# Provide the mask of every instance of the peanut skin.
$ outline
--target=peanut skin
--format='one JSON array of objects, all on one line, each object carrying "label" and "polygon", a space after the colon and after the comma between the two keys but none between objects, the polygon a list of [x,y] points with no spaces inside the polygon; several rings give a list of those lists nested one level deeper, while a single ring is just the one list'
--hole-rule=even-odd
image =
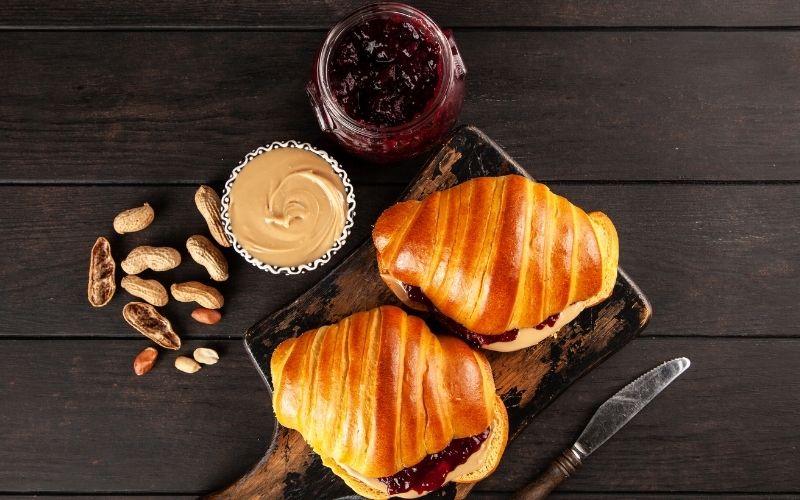
[{"label": "peanut skin", "polygon": [[136,356],[133,365],[134,372],[137,376],[141,376],[149,372],[153,367],[158,356],[158,351],[152,347],[147,347]]},{"label": "peanut skin", "polygon": [[199,322],[204,324],[213,325],[217,323],[222,319],[222,315],[218,310],[210,309],[202,307],[198,307],[192,311],[191,317]]}]

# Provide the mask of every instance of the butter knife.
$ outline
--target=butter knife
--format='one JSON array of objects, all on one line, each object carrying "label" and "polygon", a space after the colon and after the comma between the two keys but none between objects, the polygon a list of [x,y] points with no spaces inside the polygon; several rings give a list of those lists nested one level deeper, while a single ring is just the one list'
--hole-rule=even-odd
[{"label": "butter knife", "polygon": [[517,500],[533,500],[544,499],[564,480],[574,474],[581,465],[583,460],[603,444],[627,423],[665,388],[686,370],[690,365],[689,358],[681,357],[666,362],[649,371],[630,383],[601,405],[577,440],[572,446],[561,453],[538,478],[516,493],[513,498]]}]

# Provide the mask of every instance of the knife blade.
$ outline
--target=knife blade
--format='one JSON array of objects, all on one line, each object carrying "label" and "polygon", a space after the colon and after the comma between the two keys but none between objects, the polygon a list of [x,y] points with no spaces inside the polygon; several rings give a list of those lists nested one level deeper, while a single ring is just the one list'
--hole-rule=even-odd
[{"label": "knife blade", "polygon": [[629,422],[629,421],[692,364],[686,356],[665,362],[642,375],[627,385],[600,406],[574,444],[553,461],[547,469],[535,480],[516,494],[514,498],[518,500],[530,500],[543,499],[565,479],[574,474],[582,464],[582,460],[586,458]]}]

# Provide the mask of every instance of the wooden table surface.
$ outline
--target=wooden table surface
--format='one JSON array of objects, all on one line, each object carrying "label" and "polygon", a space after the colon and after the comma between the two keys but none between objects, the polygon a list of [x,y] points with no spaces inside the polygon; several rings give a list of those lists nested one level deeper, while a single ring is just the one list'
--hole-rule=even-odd
[{"label": "wooden table surface", "polygon": [[[583,470],[554,493],[556,498],[607,498],[796,497],[800,494],[800,375],[800,216],[800,3],[788,0],[699,0],[687,3],[646,0],[488,2],[447,0],[419,2],[442,25],[452,27],[470,73],[462,122],[478,125],[536,177],[584,208],[609,213],[620,233],[621,264],[651,299],[655,314],[646,332],[565,392],[509,447],[498,471],[476,489],[476,498],[501,498],[527,482],[580,432],[597,405],[631,379],[664,359],[685,355],[693,361],[691,369],[587,461]],[[156,222],[144,232],[113,239],[117,256],[142,243],[182,246],[188,235],[206,230],[191,200],[199,182],[219,187],[244,154],[260,144],[291,138],[308,141],[337,155],[354,181],[359,209],[349,249],[366,238],[377,215],[398,195],[422,161],[389,167],[371,165],[344,154],[320,134],[303,90],[312,59],[329,26],[361,2],[219,0],[215,2],[5,0],[0,11],[0,486],[0,495],[108,495],[195,496],[224,486],[248,470],[267,448],[274,424],[267,391],[243,350],[242,331],[261,317],[292,300],[333,266],[298,277],[270,277],[231,255],[231,279],[222,286],[226,299],[223,322],[209,328],[188,319],[189,305],[171,303],[166,309],[189,348],[214,345],[222,354],[222,362],[191,377],[174,370],[170,355],[144,378],[132,375],[131,360],[149,342],[123,322],[120,309],[129,298],[122,290],[106,308],[93,310],[85,298],[88,252],[97,235],[112,236],[111,220],[118,211],[148,201],[156,208]],[[191,261],[163,277],[165,282],[203,275]]]}]

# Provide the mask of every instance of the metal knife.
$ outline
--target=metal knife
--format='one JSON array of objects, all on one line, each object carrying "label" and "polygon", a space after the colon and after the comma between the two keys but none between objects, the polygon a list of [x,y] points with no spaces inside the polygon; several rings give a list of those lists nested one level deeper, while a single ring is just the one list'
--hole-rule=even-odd
[{"label": "metal knife", "polygon": [[514,500],[533,500],[544,499],[564,480],[574,474],[581,465],[582,461],[617,432],[665,388],[686,370],[690,365],[689,358],[681,357],[666,362],[649,371],[630,383],[601,405],[575,443],[559,455],[539,477],[514,495]]}]

